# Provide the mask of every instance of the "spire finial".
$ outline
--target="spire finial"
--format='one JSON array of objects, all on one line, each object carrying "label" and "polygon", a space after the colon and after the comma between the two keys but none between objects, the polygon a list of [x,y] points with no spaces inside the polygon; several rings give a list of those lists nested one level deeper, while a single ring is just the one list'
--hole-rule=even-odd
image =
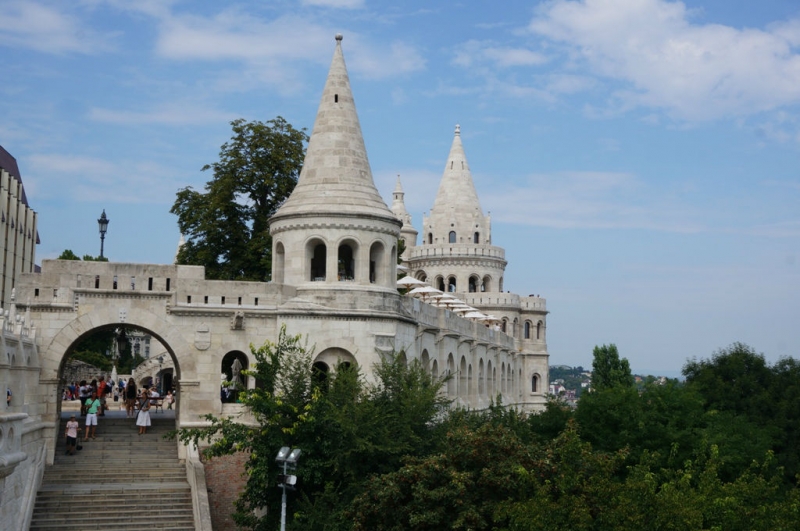
[{"label": "spire finial", "polygon": [[458,124],[456,124],[455,129],[455,135],[456,135],[460,136],[460,125]]},{"label": "spire finial", "polygon": [[343,39],[343,35],[341,33],[337,33],[335,36],[335,40],[340,43]]}]

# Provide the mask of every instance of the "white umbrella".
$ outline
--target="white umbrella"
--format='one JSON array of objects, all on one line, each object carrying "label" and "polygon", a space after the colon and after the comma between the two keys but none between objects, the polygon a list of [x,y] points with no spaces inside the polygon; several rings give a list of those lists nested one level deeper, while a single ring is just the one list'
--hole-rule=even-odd
[{"label": "white umbrella", "polygon": [[451,308],[451,311],[458,313],[466,313],[470,312],[477,311],[475,308],[465,305],[461,306],[460,306],[453,308]]},{"label": "white umbrella", "polygon": [[407,271],[409,270],[408,267],[401,265],[397,265],[397,270],[403,271]]},{"label": "white umbrella", "polygon": [[429,286],[425,285],[412,289],[408,294],[415,295],[422,295],[423,299],[434,294],[442,293],[441,291]]},{"label": "white umbrella", "polygon": [[405,276],[400,279],[396,283],[398,287],[421,286],[426,285],[426,283],[413,277]]},{"label": "white umbrella", "polygon": [[462,316],[463,317],[467,319],[482,319],[486,317],[486,315],[481,312],[477,311],[471,311]]}]

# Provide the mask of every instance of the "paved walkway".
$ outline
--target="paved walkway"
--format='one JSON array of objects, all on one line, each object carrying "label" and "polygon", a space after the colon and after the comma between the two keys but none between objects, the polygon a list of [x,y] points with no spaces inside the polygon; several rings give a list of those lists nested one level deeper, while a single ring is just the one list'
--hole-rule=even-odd
[{"label": "paved walkway", "polygon": [[[101,423],[103,418],[126,418],[126,413],[124,406],[121,402],[113,402],[113,399],[108,399],[107,402],[109,409],[106,410],[105,415],[98,419]],[[80,400],[72,400],[68,401],[62,401],[61,418],[66,420],[73,414],[77,415],[80,410]],[[154,408],[150,410],[151,419],[163,418],[166,419],[175,419],[175,409],[170,410],[165,407],[161,410],[156,411]],[[79,420],[82,428],[85,424]],[[177,405],[174,403],[173,408]]]}]

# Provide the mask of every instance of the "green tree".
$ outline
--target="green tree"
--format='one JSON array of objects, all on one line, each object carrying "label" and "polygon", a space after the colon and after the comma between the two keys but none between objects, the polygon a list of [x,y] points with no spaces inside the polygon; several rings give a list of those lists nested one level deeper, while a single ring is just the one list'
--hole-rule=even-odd
[{"label": "green tree", "polygon": [[86,261],[98,261],[107,262],[109,258],[105,257],[95,257],[89,254],[84,255],[82,259],[75,254],[72,250],[66,248],[57,259],[62,260],[72,260],[77,261],[81,260]]},{"label": "green tree", "polygon": [[600,347],[596,346],[593,351],[592,380],[592,390],[598,390],[618,386],[629,387],[633,387],[635,384],[627,358],[620,358],[616,345],[610,344]]},{"label": "green tree", "polygon": [[268,229],[268,221],[293,190],[299,176],[304,157],[305,144],[308,139],[304,129],[297,130],[280,116],[266,122],[238,119],[231,122],[233,133],[231,140],[222,145],[218,162],[206,165],[201,170],[213,170],[213,178],[205,184],[205,194],[188,187],[179,191],[170,212],[178,216],[179,230],[188,238],[176,257],[178,264],[205,265],[207,278],[216,279],[269,281],[271,269],[271,239]]},{"label": "green tree", "polygon": [[[267,342],[259,349],[251,348],[256,364],[247,374],[255,376],[259,386],[241,392],[240,399],[251,410],[258,426],[243,425],[228,418],[205,417],[211,422],[209,428],[179,431],[183,441],[209,442],[203,453],[210,457],[241,451],[249,451],[246,487],[236,505],[235,519],[238,525],[256,530],[277,528],[281,490],[276,488],[279,469],[274,460],[280,446],[299,447],[304,451],[297,472],[298,484],[290,502],[291,515],[288,524],[290,529],[317,530],[350,529],[352,524],[346,513],[352,499],[363,490],[364,483],[370,476],[397,470],[407,456],[421,456],[430,447],[437,420],[447,403],[441,396],[441,380],[433,378],[416,360],[406,364],[403,354],[386,354],[374,370],[378,380],[372,384],[365,382],[358,370],[343,363],[333,369],[323,381],[313,376],[310,354],[302,344],[300,336],[288,336],[283,327],[276,343]],[[254,516],[254,509],[270,507],[263,519]]]},{"label": "green tree", "polygon": [[80,256],[79,258],[72,250],[68,249],[66,249],[59,255],[57,259],[62,260],[80,260]]}]

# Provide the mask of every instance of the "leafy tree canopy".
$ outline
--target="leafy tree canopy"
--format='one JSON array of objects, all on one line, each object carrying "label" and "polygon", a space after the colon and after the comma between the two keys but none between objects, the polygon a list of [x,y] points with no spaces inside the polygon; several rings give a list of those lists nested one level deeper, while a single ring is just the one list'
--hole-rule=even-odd
[{"label": "leafy tree canopy", "polygon": [[[442,380],[433,377],[415,361],[407,364],[402,354],[387,354],[375,370],[377,383],[367,383],[357,369],[341,363],[324,376],[313,371],[311,355],[299,336],[289,336],[283,326],[276,343],[268,342],[260,348],[250,348],[256,364],[244,373],[256,377],[257,388],[241,391],[240,399],[252,413],[259,427],[242,424],[232,419],[207,416],[209,428],[180,430],[179,437],[185,442],[208,442],[203,453],[208,457],[248,450],[247,484],[236,506],[235,520],[242,528],[277,529],[280,512],[272,509],[280,506],[281,489],[276,488],[279,469],[274,457],[282,446],[301,448],[303,452],[297,471],[298,483],[289,505],[292,515],[288,519],[289,529],[318,530],[352,529],[352,522],[346,511],[351,500],[363,490],[365,481],[372,475],[388,473],[399,468],[405,458],[424,455],[430,447],[437,422],[448,402],[441,395]],[[271,508],[263,518],[256,517],[253,510],[264,507]]]},{"label": "leafy tree canopy", "polygon": [[66,248],[56,259],[62,260],[66,260],[81,261],[79,260],[88,261],[98,261],[107,262],[109,258],[105,257],[96,257],[87,254],[83,256],[83,258],[78,257],[72,250]]},{"label": "leafy tree canopy", "polygon": [[633,387],[635,383],[627,358],[620,358],[616,345],[610,344],[600,347],[596,346],[593,351],[592,380],[592,387],[595,391],[617,386],[628,387]]},{"label": "leafy tree canopy", "polygon": [[178,216],[179,230],[188,238],[177,255],[177,263],[205,266],[208,279],[269,281],[271,270],[271,239],[268,229],[268,221],[293,190],[301,171],[307,139],[305,129],[297,130],[280,116],[266,122],[238,119],[231,122],[233,133],[232,139],[221,146],[219,161],[203,166],[202,171],[213,170],[213,178],[206,183],[204,194],[189,187],[180,190],[170,212]]}]

